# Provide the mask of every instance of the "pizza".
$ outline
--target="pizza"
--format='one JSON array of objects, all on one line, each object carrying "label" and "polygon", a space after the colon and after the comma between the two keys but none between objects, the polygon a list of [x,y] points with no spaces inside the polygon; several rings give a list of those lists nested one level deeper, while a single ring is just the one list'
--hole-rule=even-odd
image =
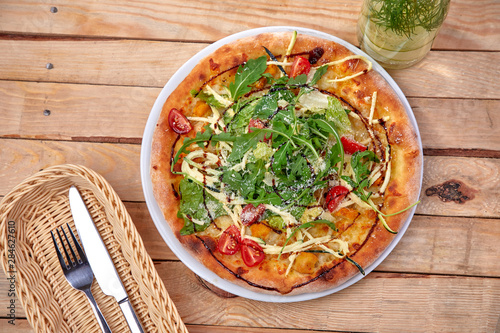
[{"label": "pizza", "polygon": [[169,96],[164,104],[153,134],[150,171],[155,198],[173,232],[187,251],[209,269],[228,281],[260,293],[293,295],[327,290],[340,285],[357,274],[364,274],[364,269],[374,262],[389,245],[406,220],[419,195],[422,158],[417,134],[397,94],[366,58],[333,41],[294,32],[277,32],[256,35],[236,40],[220,47],[198,63]]}]

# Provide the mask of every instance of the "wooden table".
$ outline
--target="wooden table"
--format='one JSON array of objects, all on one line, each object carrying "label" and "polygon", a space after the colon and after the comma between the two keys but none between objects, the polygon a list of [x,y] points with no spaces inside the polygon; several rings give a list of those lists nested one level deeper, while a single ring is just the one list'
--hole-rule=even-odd
[{"label": "wooden table", "polygon": [[[139,171],[141,137],[152,106],[161,89],[178,67],[205,46],[225,36],[251,28],[275,25],[293,25],[317,29],[334,35],[356,45],[356,22],[362,0],[228,1],[165,0],[161,1],[1,0],[0,8],[0,197],[24,179],[47,166],[68,163],[82,164],[100,173],[108,180],[124,201],[173,300],[190,332],[340,332],[405,331],[492,332],[500,329],[500,48],[500,3],[496,0],[453,0],[449,14],[431,52],[423,61],[412,68],[390,72],[409,100],[419,125],[423,143],[425,166],[421,202],[412,223],[397,247],[376,270],[356,284],[333,295],[306,302],[279,304],[252,301],[212,289],[204,284],[173,255],[156,230],[144,201]],[[7,322],[7,280],[1,279],[0,287],[0,332],[32,332],[22,309],[17,308],[15,326]],[[429,195],[437,185],[460,185],[450,196]]]}]

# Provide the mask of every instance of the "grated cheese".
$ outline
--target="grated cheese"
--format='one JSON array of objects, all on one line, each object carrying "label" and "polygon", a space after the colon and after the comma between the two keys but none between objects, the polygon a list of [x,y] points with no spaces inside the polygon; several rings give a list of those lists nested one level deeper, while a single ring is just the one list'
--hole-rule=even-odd
[{"label": "grated cheese", "polygon": [[372,102],[371,106],[370,113],[368,121],[370,125],[373,124],[373,118],[376,104],[377,96],[377,91],[375,91],[372,96]]}]

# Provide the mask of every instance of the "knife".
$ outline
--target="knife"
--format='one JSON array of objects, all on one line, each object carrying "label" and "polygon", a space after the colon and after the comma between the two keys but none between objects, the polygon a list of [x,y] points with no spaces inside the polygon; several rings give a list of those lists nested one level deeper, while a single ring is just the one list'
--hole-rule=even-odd
[{"label": "knife", "polygon": [[69,201],[71,211],[79,237],[95,277],[100,287],[104,294],[115,297],[124,315],[130,329],[132,333],[145,333],[129,301],[128,296],[105,245],[79,192],[75,186],[71,186],[69,193]]}]

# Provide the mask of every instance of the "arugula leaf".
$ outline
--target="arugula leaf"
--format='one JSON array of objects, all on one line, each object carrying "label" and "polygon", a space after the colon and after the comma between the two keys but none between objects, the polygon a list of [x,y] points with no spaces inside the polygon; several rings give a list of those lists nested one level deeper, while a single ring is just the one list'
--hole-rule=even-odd
[{"label": "arugula leaf", "polygon": [[315,85],[327,71],[328,67],[328,65],[324,65],[319,67],[318,67],[310,83],[308,84],[311,86]]},{"label": "arugula leaf", "polygon": [[298,75],[294,78],[290,78],[287,83],[287,85],[292,86],[298,86],[305,85],[307,81],[307,75],[305,74],[300,74],[302,75]]},{"label": "arugula leaf", "polygon": [[342,144],[340,144],[340,137],[338,133],[333,124],[323,119],[319,118],[318,119],[314,119],[314,120],[318,126],[327,132],[334,135],[336,142],[338,145],[338,150],[335,150],[339,153],[336,155],[340,157],[341,166],[339,170],[338,171],[339,176],[341,176],[344,162],[344,152]]},{"label": "arugula leaf", "polygon": [[190,94],[194,97],[196,97],[204,101],[208,104],[216,108],[224,108],[225,106],[220,102],[212,95],[204,92],[204,91],[191,90]]},{"label": "arugula leaf", "polygon": [[359,151],[353,154],[351,158],[351,165],[354,172],[355,178],[357,183],[361,183],[365,178],[369,176],[370,172],[369,167],[369,161],[380,162],[377,156],[374,152],[369,150],[362,151],[364,152]]},{"label": "arugula leaf", "polygon": [[231,153],[228,157],[228,162],[233,162],[241,160],[247,151],[256,147],[257,143],[263,139],[265,135],[265,131],[261,129],[256,129],[249,133],[243,134],[236,137],[234,141],[233,148]]},{"label": "arugula leaf", "polygon": [[249,196],[252,197],[245,200],[247,203],[251,203],[255,206],[262,203],[265,204],[270,204],[276,206],[278,206],[282,204],[282,199],[275,193],[270,189],[267,189],[265,185],[263,187],[256,189],[256,191]]},{"label": "arugula leaf", "polygon": [[[254,117],[261,119],[271,119],[277,113],[279,108],[278,101],[282,100],[289,103],[293,103],[295,99],[295,95],[291,91],[287,89],[283,86],[273,86],[267,94],[266,94],[256,103],[254,111]],[[284,110],[280,110],[279,113],[280,113]]]},{"label": "arugula leaf", "polygon": [[256,59],[250,59],[246,62],[244,66],[239,67],[235,76],[235,81],[229,84],[229,88],[231,95],[232,99],[235,101],[240,97],[246,94],[251,91],[250,85],[254,83],[261,78],[263,74],[267,67],[267,56],[262,56]]},{"label": "arugula leaf", "polygon": [[[221,203],[206,191],[203,187],[196,183],[188,180],[187,178],[183,178],[180,182],[179,190],[181,194],[181,198],[180,207],[177,216],[184,219],[184,227],[180,230],[181,235],[187,235],[199,231],[205,230],[213,220],[220,216],[227,214],[224,209]],[[203,226],[193,222],[193,220],[204,222]]]},{"label": "arugula leaf", "polygon": [[172,162],[171,166],[171,170],[173,173],[173,168],[179,159],[182,153],[187,153],[187,148],[192,144],[196,143],[202,146],[204,142],[211,141],[214,143],[220,141],[227,141],[231,142],[236,140],[238,138],[228,133],[221,133],[217,135],[214,135],[212,130],[208,125],[204,127],[205,131],[201,133],[201,131],[197,133],[195,138],[191,138],[187,137],[184,139],[183,144],[176,154]]},{"label": "arugula leaf", "polygon": [[234,116],[227,126],[232,135],[239,135],[243,134],[245,129],[253,115],[255,110],[256,102],[249,103],[243,106],[239,107],[239,100],[237,105],[238,112]]}]

